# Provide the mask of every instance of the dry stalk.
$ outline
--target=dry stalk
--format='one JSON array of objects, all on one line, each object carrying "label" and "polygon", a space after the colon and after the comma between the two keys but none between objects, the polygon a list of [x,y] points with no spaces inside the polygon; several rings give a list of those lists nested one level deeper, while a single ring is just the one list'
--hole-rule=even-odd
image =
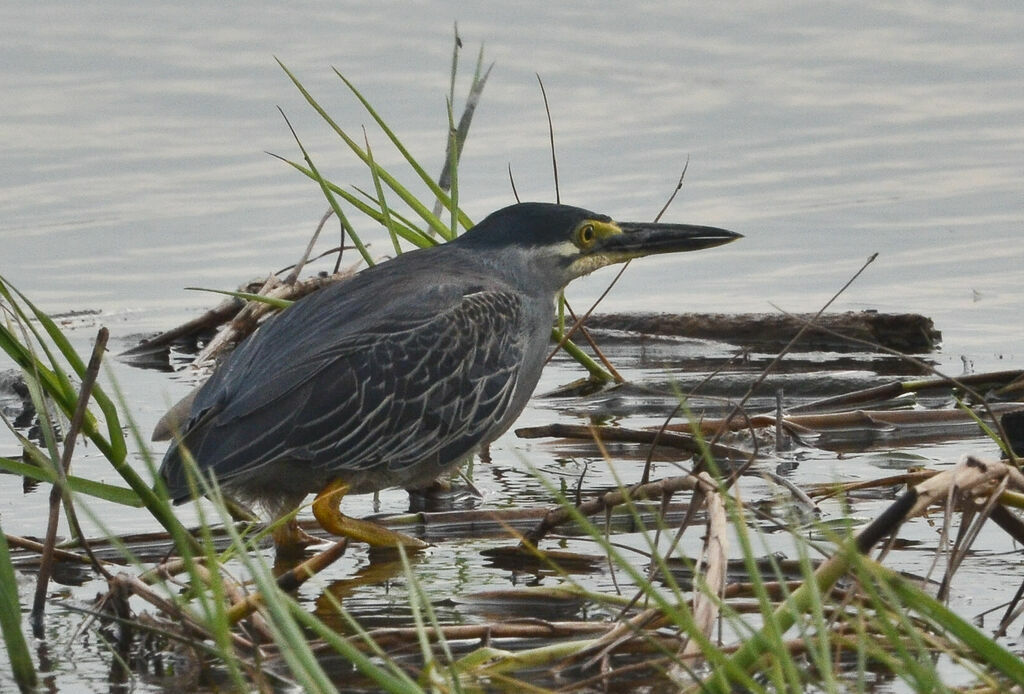
[{"label": "dry stalk", "polygon": [[848,494],[854,491],[905,485],[912,486],[919,484],[940,472],[926,469],[868,480],[852,482],[834,483],[833,482],[808,485],[807,491],[808,497],[825,499]]},{"label": "dry stalk", "polygon": [[[135,596],[148,603],[183,627],[186,632],[200,639],[205,640],[211,639],[212,635],[197,621],[172,601],[166,599],[156,593],[145,583],[136,577],[125,573],[120,573],[110,580],[111,593],[124,592]],[[231,639],[236,647],[250,652],[256,647],[252,642],[236,634],[232,634]]]},{"label": "dry stalk", "polygon": [[[248,596],[238,582],[231,578],[222,570],[218,576],[200,564],[195,567],[196,574],[207,588],[219,584],[230,604],[235,605],[246,600]],[[262,643],[271,643],[275,639],[263,615],[257,611],[251,614],[249,620],[250,627],[259,637]]]},{"label": "dry stalk", "polygon": [[206,572],[205,557],[191,557],[188,561],[182,557],[175,557],[155,565],[141,574],[138,578],[148,584],[153,584],[162,581],[173,579],[173,577],[190,570]]},{"label": "dry stalk", "polygon": [[1005,482],[1008,487],[1018,490],[1024,489],[1024,474],[1018,469],[1001,461],[984,461],[977,457],[967,455],[954,468],[940,472],[913,488],[917,497],[914,505],[908,513],[908,517],[921,514],[929,506],[944,500],[955,491],[965,495],[964,500],[970,500],[976,504],[983,504],[986,498],[996,492],[998,487]]},{"label": "dry stalk", "polygon": [[[291,591],[296,589],[310,578],[326,568],[344,554],[348,544],[348,538],[343,538],[326,549],[278,577],[277,584],[283,590]],[[232,605],[227,611],[226,616],[230,623],[237,623],[258,609],[264,600],[261,593],[257,592],[246,595],[243,600]]]},{"label": "dry stalk", "polygon": [[[193,366],[205,367],[214,363],[223,352],[230,349],[247,335],[254,331],[258,324],[259,318],[276,309],[268,304],[250,300],[232,319],[226,327],[215,335],[193,360]],[[280,287],[285,288],[285,292],[289,291],[292,285],[285,285],[274,275],[269,275],[260,288],[256,293],[268,297],[274,296],[274,290]]]},{"label": "dry stalk", "polygon": [[103,326],[98,332],[92,355],[84,374],[74,412],[64,439],[64,448],[59,464],[55,465],[55,478],[49,497],[50,506],[46,534],[41,556],[31,617],[33,631],[41,638],[43,631],[43,618],[46,602],[47,590],[55,559],[54,554],[60,505],[63,503],[69,524],[80,539],[94,569],[108,579],[112,576],[95,557],[79,526],[67,482],[67,478],[76,441],[84,422],[88,404],[98,373],[109,335],[108,330]]},{"label": "dry stalk", "polygon": [[[556,423],[549,425],[516,429],[515,434],[521,438],[546,438],[550,437],[583,440],[592,440],[598,436],[605,441],[634,443],[663,446],[667,448],[681,450],[692,454],[702,452],[702,446],[690,433],[648,431],[614,427],[599,427],[579,425],[569,425]],[[750,456],[749,452],[715,443],[708,446],[712,454],[723,459],[746,459]]]},{"label": "dry stalk", "polygon": [[698,485],[697,479],[690,475],[672,477],[626,489],[610,491],[591,500],[582,503],[570,509],[562,506],[549,510],[541,521],[534,529],[523,535],[519,548],[529,545],[535,546],[549,532],[554,528],[573,519],[575,512],[587,517],[601,513],[605,510],[632,501],[658,499],[679,491],[695,489]]},{"label": "dry stalk", "polygon": [[[708,505],[708,531],[702,556],[695,571],[693,609],[696,627],[703,633],[710,634],[718,612],[718,602],[724,593],[727,564],[727,544],[726,534],[728,523],[724,505],[713,480],[708,473],[701,473],[694,479]],[[593,654],[583,665],[581,669],[588,669],[599,662],[606,663],[613,652],[648,629],[656,629],[666,623],[666,618],[658,609],[650,608],[625,621],[620,621],[616,627],[574,656],[572,660]],[[708,593],[697,588],[701,563],[708,566],[704,585],[714,592],[714,600]]]},{"label": "dry stalk", "polygon": [[[751,416],[748,422],[728,421],[728,429],[764,428],[782,426],[789,433],[801,438],[836,429],[863,428],[888,430],[894,428],[924,426],[973,424],[977,421],[971,413],[955,409],[931,410],[868,410],[859,409],[840,412],[832,412],[817,414],[785,414],[781,418],[771,414],[759,414]],[[705,435],[714,435],[727,426],[726,418],[704,418],[695,423]],[[905,393],[903,381],[859,392],[864,393],[881,389],[894,397]],[[1022,403],[1000,403],[991,406],[991,411],[998,414],[1022,410]],[[690,432],[691,423],[670,424],[667,429],[674,431]]]},{"label": "dry stalk", "polygon": [[[35,540],[19,536],[10,535],[5,533],[5,539],[9,546],[15,547],[39,554],[43,552],[45,545]],[[55,547],[52,550],[54,559],[71,563],[93,565],[92,559],[88,556],[63,549]],[[115,563],[104,560],[97,560],[101,563],[107,566],[115,566]]]},{"label": "dry stalk", "polygon": [[[719,491],[705,491],[708,520],[707,524],[708,530],[702,553],[695,570],[695,579],[693,605],[693,616],[696,628],[710,640],[714,624],[718,616],[718,606],[724,592],[728,553],[728,541],[727,534],[728,522],[725,505]],[[684,658],[700,653],[700,644],[690,636],[679,655]],[[698,588],[696,579],[702,565],[706,565],[703,589]],[[715,489],[714,482],[706,472],[701,472],[700,476],[706,484],[707,488]],[[674,676],[675,666],[669,676]]]},{"label": "dry stalk", "polygon": [[856,542],[858,551],[866,553],[883,538],[894,533],[902,523],[911,518],[926,513],[930,506],[943,503],[954,497],[962,504],[973,504],[978,508],[983,507],[991,496],[998,495],[1005,488],[1024,489],[1024,475],[1016,468],[1001,461],[984,461],[968,454],[954,468],[937,473],[920,483],[910,488],[857,535]]},{"label": "dry stalk", "polygon": [[[605,632],[609,629],[607,624],[596,622],[551,622],[546,620],[530,619],[481,624],[447,625],[436,628],[428,626],[422,629],[415,627],[380,628],[368,631],[366,635],[370,641],[384,649],[416,644],[421,636],[425,636],[432,642],[442,640],[453,641],[475,639],[483,641],[502,638],[521,639],[556,638],[568,638]],[[353,645],[365,644],[366,640],[361,637],[352,637]]]},{"label": "dry stalk", "polygon": [[[831,590],[835,583],[849,571],[852,561],[851,550],[865,555],[883,538],[892,534],[908,519],[926,512],[931,505],[945,501],[954,489],[960,496],[961,502],[984,506],[988,497],[998,493],[1004,482],[1010,487],[1019,488],[1024,482],[1024,477],[1019,470],[1001,461],[984,461],[971,456],[967,456],[954,468],[940,473],[909,489],[857,534],[852,544],[838,551],[818,566],[814,573],[813,589],[809,583],[797,589],[772,613],[773,629],[784,632],[796,622],[796,615],[805,610],[813,591],[820,592]],[[740,646],[732,660],[734,665],[744,670],[752,669],[764,654],[763,645],[766,641],[765,629],[748,639]],[[703,691],[724,685],[724,672],[714,672],[707,680],[695,686]]]},{"label": "dry stalk", "polygon": [[[1003,381],[1011,381],[1011,386],[1020,383],[1024,373],[1017,371],[1007,371],[988,374],[971,374],[956,378],[943,374],[931,365],[904,353],[859,338],[846,338],[857,344],[862,344],[876,350],[896,356],[936,376],[938,383],[955,386],[970,396],[986,410],[1000,438],[1006,445],[1004,451],[1015,464],[1019,464],[1015,451],[1009,444],[1010,440],[987,398],[983,397],[973,386],[988,383],[995,377]],[[902,390],[904,385],[900,382],[876,387],[880,389]],[[797,318],[809,326],[810,322]],[[818,327],[827,333],[831,331]],[[927,385],[936,385],[935,382]],[[861,392],[866,393],[871,390]]]},{"label": "dry stalk", "polygon": [[[216,361],[220,356],[254,331],[265,316],[278,310],[275,306],[259,301],[249,301],[232,319],[228,325],[217,334],[193,360],[193,366],[204,367]],[[270,275],[256,293],[274,299],[294,301],[324,287],[350,278],[355,272],[353,267],[331,275],[311,277],[291,284],[285,284],[274,275]]]},{"label": "dry stalk", "polygon": [[[167,348],[176,341],[212,330],[229,321],[244,307],[245,301],[238,297],[230,296],[221,301],[218,305],[197,317],[144,341],[137,345],[123,352],[120,356],[130,356],[146,354]],[[239,290],[246,291],[254,291],[259,288],[242,285]]]},{"label": "dry stalk", "polygon": [[589,657],[579,668],[586,670],[601,662],[606,662],[611,653],[624,644],[645,633],[645,630],[653,630],[665,625],[665,617],[658,608],[648,608],[628,619],[619,621],[601,637],[595,640],[566,660],[564,667],[585,657]]}]

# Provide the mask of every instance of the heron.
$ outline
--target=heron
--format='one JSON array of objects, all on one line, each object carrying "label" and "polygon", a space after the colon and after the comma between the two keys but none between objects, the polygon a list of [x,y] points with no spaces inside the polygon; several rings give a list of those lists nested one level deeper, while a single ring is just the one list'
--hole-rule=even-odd
[{"label": "heron", "polygon": [[[378,546],[423,547],[423,541],[340,512],[341,497],[391,488],[424,489],[510,428],[532,396],[549,352],[557,298],[569,282],[602,267],[649,255],[708,249],[741,238],[740,234],[719,228],[687,224],[616,222],[606,215],[567,205],[534,202],[515,204],[496,211],[450,242],[403,253],[293,303],[263,325],[227,356],[189,402],[158,473],[171,499],[179,504],[204,492],[193,472],[211,478],[231,496],[258,504],[275,519],[290,515],[311,492],[317,494],[311,508],[318,523],[329,533]],[[273,534],[278,550],[304,546],[310,541],[293,521],[279,524]]]}]

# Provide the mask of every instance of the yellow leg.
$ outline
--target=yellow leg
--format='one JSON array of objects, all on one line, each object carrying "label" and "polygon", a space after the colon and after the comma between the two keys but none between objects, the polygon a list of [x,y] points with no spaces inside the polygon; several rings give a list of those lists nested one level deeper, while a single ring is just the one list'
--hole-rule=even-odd
[{"label": "yellow leg", "polygon": [[372,522],[349,517],[342,514],[339,507],[342,498],[349,490],[349,486],[340,479],[330,483],[317,495],[312,506],[314,515],[321,526],[330,533],[366,543],[376,547],[396,547],[400,545],[408,549],[424,549],[428,544],[416,538],[394,531]]},{"label": "yellow leg", "polygon": [[274,528],[272,535],[278,555],[289,556],[301,556],[308,546],[322,542],[323,541],[306,533],[299,525],[296,519],[293,517]]}]

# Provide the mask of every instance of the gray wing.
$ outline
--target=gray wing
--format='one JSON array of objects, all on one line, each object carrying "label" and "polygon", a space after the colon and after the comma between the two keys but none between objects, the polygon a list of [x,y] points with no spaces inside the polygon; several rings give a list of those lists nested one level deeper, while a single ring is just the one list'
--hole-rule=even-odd
[{"label": "gray wing", "polygon": [[[324,295],[299,311],[288,310],[241,347],[199,393],[182,441],[201,468],[212,471],[220,481],[243,486],[246,477],[260,478],[260,468],[282,460],[294,465],[294,473],[316,479],[339,477],[353,480],[354,491],[405,484],[410,480],[436,475],[500,432],[508,417],[524,355],[523,307],[516,293],[500,289],[482,291],[442,285],[388,307],[383,320],[373,320],[374,308],[358,313],[346,309],[346,299]],[[189,495],[176,445],[171,447],[161,470],[175,499]]]}]

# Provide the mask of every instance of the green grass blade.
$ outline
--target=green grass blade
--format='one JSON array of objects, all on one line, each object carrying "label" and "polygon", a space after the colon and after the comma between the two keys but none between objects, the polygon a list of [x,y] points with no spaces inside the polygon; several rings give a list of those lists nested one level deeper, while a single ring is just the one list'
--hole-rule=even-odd
[{"label": "green grass blade", "polygon": [[[139,508],[144,506],[143,502],[134,490],[72,475],[68,475],[66,482],[73,492],[101,499],[126,506]],[[35,480],[52,484],[56,481],[56,476],[52,469],[22,462],[4,457],[0,457],[0,470]],[[41,450],[37,455],[42,456]]]},{"label": "green grass blade", "polygon": [[[471,123],[493,64],[482,75],[483,55],[483,46],[481,45],[474,74],[466,101],[458,125],[454,125],[451,112],[449,116],[453,136],[449,138],[448,150],[445,165],[438,179],[439,186],[445,190],[451,189],[452,208],[459,209],[458,192],[456,177],[456,167],[461,158],[462,151],[467,140]],[[454,102],[454,82],[449,100],[449,112]],[[451,225],[455,228],[454,218]]]},{"label": "green grass blade", "polygon": [[[53,367],[51,371],[58,385],[53,392],[55,397],[59,396],[70,401],[70,406],[73,407],[77,394],[69,379],[62,369],[57,368],[57,361],[40,333],[36,328],[30,316],[15,298],[13,294],[18,294],[20,298],[25,299],[0,275],[0,296],[6,299],[12,315],[24,331],[31,334],[42,350]],[[85,365],[74,353],[69,362],[73,367],[77,366],[78,372],[82,373],[85,369]],[[35,364],[42,363],[31,350],[30,346],[26,343],[25,348],[30,357],[29,361]],[[23,368],[32,368],[32,366],[22,364]]]},{"label": "green grass blade", "polygon": [[458,69],[459,55],[462,44],[461,36],[459,35],[457,21],[454,24],[454,39],[452,55],[452,60],[450,72],[449,92],[448,99],[449,103],[454,102],[454,95],[456,78]]},{"label": "green grass blade", "polygon": [[[685,604],[672,604],[653,584],[648,581],[640,569],[613,544],[609,543],[603,531],[588,518],[579,512],[578,508],[558,490],[542,477],[537,476],[546,488],[569,513],[578,526],[592,538],[621,570],[638,586],[643,588],[652,605],[657,607],[676,627],[700,644],[702,652],[707,660],[710,667],[723,676],[754,691],[758,690],[756,683],[744,670],[738,667],[697,628],[693,620],[693,615]],[[662,564],[664,575],[670,574],[668,567]],[[656,556],[656,560],[663,561],[664,557]]]},{"label": "green grass blade", "polygon": [[[321,190],[338,219],[344,230],[352,240],[358,251],[369,267],[374,264],[373,260],[361,239],[349,222],[327,183],[320,174],[290,122],[285,118],[286,122],[306,162],[313,177],[317,182]],[[339,249],[339,258],[342,251]]]},{"label": "green grass blade", "polygon": [[[468,216],[458,208],[451,198],[432,178],[404,146],[398,137],[390,128],[369,102],[347,78],[335,69],[335,72],[361,103],[374,120],[419,177],[446,209],[450,211],[455,210],[460,224],[467,229],[473,225]],[[445,239],[452,240],[450,234],[439,231]],[[441,220],[431,213],[429,214],[441,224]],[[431,223],[431,228],[438,229],[435,225]]]},{"label": "green grass blade", "polygon": [[878,567],[887,584],[905,607],[918,613],[940,627],[946,633],[953,636],[978,655],[980,661],[996,669],[1020,687],[1024,686],[1024,660],[984,634],[971,624],[944,605],[923,591],[914,587],[904,578],[892,571],[882,567]]},{"label": "green grass blade", "polygon": [[392,662],[393,672],[385,669],[375,663],[359,649],[354,646],[345,638],[319,620],[296,603],[292,602],[289,607],[294,618],[308,629],[314,632],[339,654],[348,660],[365,676],[371,679],[384,691],[394,694],[420,694],[424,691]]},{"label": "green grass blade", "polygon": [[849,570],[851,557],[857,556],[855,543],[851,538],[845,547],[839,549],[835,555],[820,565],[813,578],[817,584],[813,591],[806,582],[790,594],[789,598],[764,617],[766,624],[762,629],[749,637],[737,651],[728,658],[729,669],[718,669],[701,685],[701,691],[726,693],[732,691],[727,672],[748,672],[760,658],[773,653],[778,642],[771,635],[784,633],[795,623],[797,615],[807,612],[815,594],[825,593]]},{"label": "green grass blade", "polygon": [[[24,344],[22,351],[29,356],[31,364],[17,360],[23,369],[36,371],[40,374],[45,391],[58,405],[66,416],[71,416],[77,404],[77,390],[64,373],[56,357],[43,337],[32,325],[27,315],[13,297],[11,289],[30,310],[35,319],[43,328],[46,335],[79,377],[85,376],[86,365],[57,325],[47,314],[39,309],[23,294],[0,277],[0,292],[31,331],[50,363],[50,368],[45,368]],[[117,408],[99,385],[95,385],[92,390],[92,398],[100,408],[107,426],[107,437],[100,435],[96,417],[87,410],[82,425],[82,433],[87,436],[110,461],[123,461],[128,454]],[[52,378],[45,374],[52,374]]]},{"label": "green grass blade", "polygon": [[[36,307],[24,294],[12,287],[25,304],[29,307],[35,317],[43,327],[48,337],[72,367],[79,378],[83,377],[87,368],[84,360],[79,356],[61,330],[47,314]],[[92,399],[96,402],[104,416],[107,427],[106,443],[110,446],[112,456],[122,460],[126,456],[127,450],[117,409],[101,387],[97,383],[92,390]],[[77,389],[72,387],[70,404],[73,409],[77,404]],[[58,374],[62,373],[57,367],[56,361],[50,356],[54,369]],[[87,414],[87,419],[91,420],[91,426],[95,428],[95,418]],[[83,432],[87,425],[83,424]]]},{"label": "green grass blade", "polygon": [[0,526],[0,594],[4,595],[0,602],[0,626],[15,679],[21,689],[27,691],[35,688],[37,681],[37,675],[27,641],[22,630],[21,606],[18,597],[18,585],[10,557],[9,548],[5,537]]},{"label": "green grass blade", "polygon": [[[72,415],[77,395],[67,376],[56,365],[56,361],[30,319],[12,297],[4,280],[0,276],[0,295],[7,300],[9,315],[15,320],[25,336],[23,342],[10,325],[0,325],[0,346],[24,372],[27,380],[37,380],[43,393],[47,393],[67,418]],[[47,366],[36,354],[31,342],[34,337],[54,367]],[[83,425],[83,432],[87,435],[95,433],[97,429],[95,419],[89,415]]]},{"label": "green grass blade", "polygon": [[56,417],[51,408],[51,401],[45,393],[38,380],[32,378],[30,372],[25,372],[25,384],[29,392],[30,400],[37,413],[37,420],[46,449],[45,455],[40,449],[34,447],[29,449],[39,453],[34,460],[55,477],[58,475],[57,469],[61,464],[61,456],[55,424]]},{"label": "green grass blade", "polygon": [[249,301],[254,301],[272,306],[281,309],[285,309],[295,302],[286,299],[271,297],[259,294],[247,292],[214,289],[197,287],[186,287],[185,290],[207,292],[231,296]]},{"label": "green grass blade", "polygon": [[[75,371],[81,375],[85,373],[86,365],[52,319],[36,307],[0,276],[0,297],[6,299],[11,314],[30,330],[53,365],[52,369],[43,364],[33,353],[30,345],[23,343],[7,327],[0,325],[0,345],[22,368],[37,411],[43,413],[49,411],[46,402],[53,400],[67,417],[71,416],[75,408],[78,395],[67,377],[62,374],[56,357],[47,343],[47,339],[55,346]],[[84,419],[81,433],[90,440],[132,490],[154,518],[174,536],[188,535],[167,504],[160,499],[149,485],[127,462],[127,447],[116,405],[97,386],[93,391],[93,397],[103,413],[111,440],[106,439],[99,431],[96,418],[90,414]],[[13,292],[18,295],[44,329],[45,337],[33,328],[29,317],[14,298]],[[55,445],[47,444],[51,454],[40,458],[55,466],[59,461]],[[40,419],[45,435],[52,438],[52,434],[47,434],[49,418],[43,415]],[[97,492],[104,493],[110,490],[94,488]]]},{"label": "green grass blade", "polygon": [[[577,345],[570,340],[564,342],[561,348],[588,371],[592,379],[604,383],[609,382],[613,380],[612,376],[592,358],[588,355]],[[557,327],[552,329],[552,339],[556,344],[561,342],[562,334]]]},{"label": "green grass blade", "polygon": [[[411,236],[415,236],[417,240],[413,242],[419,247],[428,247],[440,244],[435,238],[430,236],[407,217],[394,208],[389,208],[389,214],[391,222],[396,231],[403,239],[407,239]],[[380,201],[368,192],[357,186],[352,186],[354,190],[379,209]]]},{"label": "green grass blade", "polygon": [[369,161],[368,165],[374,185],[380,210],[383,220],[383,224],[387,231],[391,240],[396,255],[400,255],[403,251],[399,243],[395,225],[391,216],[388,204],[387,204],[377,167],[373,158],[372,149],[369,142],[368,136],[364,128],[364,134],[365,150]]},{"label": "green grass blade", "polygon": [[[337,692],[311,648],[308,640],[291,610],[296,601],[279,587],[271,569],[264,562],[261,555],[251,553],[228,516],[223,503],[218,501],[219,490],[214,488],[206,494],[215,501],[214,507],[221,516],[221,521],[236,551],[236,555],[245,567],[255,588],[260,592],[262,609],[281,656],[303,692],[319,694],[329,694]],[[229,649],[229,622],[224,607],[225,601],[219,597],[213,603],[215,627],[221,633],[225,651]],[[208,536],[205,544],[212,547],[212,538]],[[208,524],[203,522],[204,530],[208,529]]]},{"label": "green grass blade", "polygon": [[439,219],[413,194],[402,185],[396,178],[383,168],[373,163],[367,154],[330,116],[280,60],[279,64],[296,86],[307,101],[346,144],[365,164],[373,169],[387,185],[437,233],[446,238],[449,232],[445,224]]},{"label": "green grass blade", "polygon": [[[368,205],[364,199],[357,196],[324,179],[320,178],[332,193],[341,197],[363,214],[384,226],[384,218],[379,208]],[[395,229],[396,233],[404,239],[419,247],[428,247],[437,245],[436,241],[417,229],[396,224]],[[283,157],[276,157],[313,180],[317,180],[316,175],[303,165]],[[378,201],[367,195],[366,198],[379,205]]]}]

